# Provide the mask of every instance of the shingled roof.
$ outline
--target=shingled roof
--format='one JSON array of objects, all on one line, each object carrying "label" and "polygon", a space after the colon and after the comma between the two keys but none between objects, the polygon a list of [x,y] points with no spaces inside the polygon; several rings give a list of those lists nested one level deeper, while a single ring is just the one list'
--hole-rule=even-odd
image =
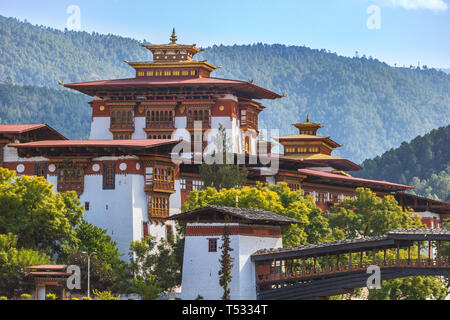
[{"label": "shingled roof", "polygon": [[[273,212],[259,209],[244,208],[220,206],[216,205],[209,205],[195,209],[191,211],[172,216],[168,220],[176,220],[182,222],[207,222],[205,221],[213,222],[213,216],[216,215],[215,222],[221,221],[236,222],[242,222],[254,224],[279,225],[283,225],[300,224],[301,222],[291,218],[277,214]],[[230,220],[226,220],[225,216],[228,216],[235,218]],[[220,217],[216,217],[218,213]]]}]

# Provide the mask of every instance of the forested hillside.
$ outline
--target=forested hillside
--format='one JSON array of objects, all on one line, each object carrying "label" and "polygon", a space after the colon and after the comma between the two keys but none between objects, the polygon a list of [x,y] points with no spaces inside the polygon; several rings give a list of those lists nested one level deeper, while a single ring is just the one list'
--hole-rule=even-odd
[{"label": "forested hillside", "polygon": [[417,137],[408,143],[404,142],[397,149],[392,149],[380,156],[373,159],[369,159],[363,162],[364,170],[354,174],[360,177],[387,180],[404,184],[409,184],[416,187],[415,193],[425,196],[450,202],[450,125],[432,131],[426,135]]},{"label": "forested hillside", "polygon": [[[198,59],[208,59],[211,63],[224,66],[212,76],[246,80],[253,79],[255,84],[280,93],[286,93],[288,97],[274,101],[263,101],[267,108],[261,115],[260,126],[269,129],[280,129],[280,135],[290,134],[296,131],[290,124],[305,119],[308,112],[312,120],[321,123],[325,126],[319,133],[333,138],[344,146],[336,151],[336,155],[341,155],[357,162],[378,155],[391,148],[399,146],[402,141],[409,140],[433,129],[450,123],[450,75],[436,70],[411,68],[394,68],[377,60],[365,57],[346,58],[326,51],[294,46],[256,44],[245,46],[214,46],[199,55]],[[36,26],[0,16],[0,81],[24,85],[46,86],[58,88],[57,81],[69,82],[127,77],[133,76],[133,70],[122,60],[151,61],[151,54],[136,41],[111,35],[89,34],[85,32],[64,32]],[[27,90],[35,94],[36,90],[23,87],[23,96],[27,98]],[[64,110],[62,103],[57,101],[55,96],[52,101]],[[59,127],[69,127],[70,123],[61,122]],[[19,104],[13,108],[26,108],[26,104]],[[25,122],[23,118],[17,117],[14,122]],[[183,42],[182,34],[178,32],[179,42]],[[83,137],[88,131],[83,131],[78,134]],[[10,117],[2,121],[12,121]],[[64,119],[71,119],[70,114]]]},{"label": "forested hillside", "polygon": [[0,84],[0,124],[25,123],[46,123],[67,137],[73,139],[88,138],[91,120],[91,108],[87,103],[90,99],[84,95],[67,91],[29,86],[21,86],[5,84]]}]

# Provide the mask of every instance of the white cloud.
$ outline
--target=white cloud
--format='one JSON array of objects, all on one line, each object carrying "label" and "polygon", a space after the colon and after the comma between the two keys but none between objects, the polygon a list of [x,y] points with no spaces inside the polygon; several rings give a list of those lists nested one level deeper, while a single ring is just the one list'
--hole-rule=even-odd
[{"label": "white cloud", "polygon": [[379,3],[383,5],[389,5],[395,7],[401,7],[407,10],[415,10],[422,9],[436,11],[434,12],[440,11],[444,11],[448,10],[448,6],[444,0],[372,0]]}]

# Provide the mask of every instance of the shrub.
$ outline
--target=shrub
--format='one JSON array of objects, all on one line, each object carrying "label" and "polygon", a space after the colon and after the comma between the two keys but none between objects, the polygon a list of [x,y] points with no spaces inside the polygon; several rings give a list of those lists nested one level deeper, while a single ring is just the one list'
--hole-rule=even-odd
[{"label": "shrub", "polygon": [[30,300],[32,296],[33,295],[25,293],[21,295],[21,298],[24,300]]},{"label": "shrub", "polygon": [[46,300],[56,300],[56,295],[54,294],[46,294]]},{"label": "shrub", "polygon": [[94,288],[93,293],[95,297],[95,300],[120,300],[120,297],[117,297],[113,295],[110,291],[106,291],[100,292],[102,291],[96,290]]}]

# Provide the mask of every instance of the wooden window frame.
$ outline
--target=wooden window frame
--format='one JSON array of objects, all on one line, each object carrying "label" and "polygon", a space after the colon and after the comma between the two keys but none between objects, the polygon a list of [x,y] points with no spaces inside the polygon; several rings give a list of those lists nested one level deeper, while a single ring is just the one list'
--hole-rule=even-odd
[{"label": "wooden window frame", "polygon": [[116,163],[114,162],[104,162],[103,165],[103,190],[115,190],[115,183],[116,167]]},{"label": "wooden window frame", "polygon": [[47,167],[47,163],[41,164],[38,163],[34,165],[34,175],[40,177],[45,177],[43,178],[47,179],[47,174],[48,172]]},{"label": "wooden window frame", "polygon": [[208,252],[213,253],[219,252],[218,251],[218,238],[208,238]]},{"label": "wooden window frame", "polygon": [[148,213],[149,219],[154,218],[165,218],[169,216],[170,212],[170,195],[163,194],[157,193],[150,193],[148,196]]},{"label": "wooden window frame", "polygon": [[84,169],[80,166],[73,164],[65,164],[58,168],[57,173],[57,191],[61,193],[69,191],[76,191],[79,197],[84,191]]}]

